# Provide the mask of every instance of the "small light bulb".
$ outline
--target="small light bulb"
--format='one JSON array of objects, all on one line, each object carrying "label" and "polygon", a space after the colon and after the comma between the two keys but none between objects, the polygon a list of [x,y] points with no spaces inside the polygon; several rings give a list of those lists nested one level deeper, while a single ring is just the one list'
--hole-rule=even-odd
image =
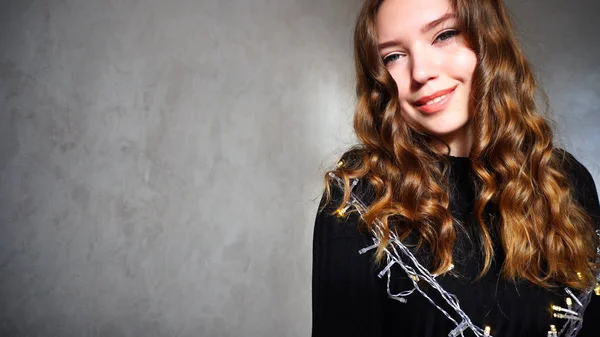
[{"label": "small light bulb", "polygon": [[337,166],[338,168],[343,166],[344,164],[344,163],[341,159],[339,162],[338,160]]},{"label": "small light bulb", "polygon": [[491,332],[491,328],[490,326],[486,326],[484,330],[484,337],[489,337]]},{"label": "small light bulb", "polygon": [[566,303],[569,310],[573,309],[572,308],[572,299],[569,297],[566,298]]},{"label": "small light bulb", "polygon": [[343,217],[344,216],[346,212],[351,206],[352,205],[348,204],[343,208],[338,210],[337,213],[339,217]]},{"label": "small light bulb", "polygon": [[420,279],[419,278],[417,275],[411,275],[410,278],[416,282],[419,282]]},{"label": "small light bulb", "polygon": [[549,330],[547,336],[550,337],[557,337],[557,331],[555,325],[550,325],[550,332]]},{"label": "small light bulb", "polygon": [[583,279],[583,277],[581,273],[582,272],[577,272],[577,275],[579,279]]},{"label": "small light bulb", "polygon": [[598,296],[600,296],[600,283],[597,283],[594,289],[595,294]]}]

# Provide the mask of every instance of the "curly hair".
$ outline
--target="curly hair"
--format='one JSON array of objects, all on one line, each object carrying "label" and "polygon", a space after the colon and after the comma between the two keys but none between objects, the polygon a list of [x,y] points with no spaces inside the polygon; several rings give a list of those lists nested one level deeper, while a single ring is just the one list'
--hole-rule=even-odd
[{"label": "curly hair", "polygon": [[[557,150],[553,144],[553,132],[549,123],[537,110],[535,99],[538,90],[532,70],[513,33],[510,20],[501,0],[451,0],[464,39],[477,56],[477,64],[473,76],[470,105],[473,144],[469,154],[477,193],[474,210],[481,232],[482,253],[485,262],[479,277],[488,272],[495,257],[489,223],[496,220],[505,257],[502,267],[502,276],[513,281],[524,279],[547,289],[561,284],[580,289],[588,288],[594,279],[592,265],[597,239],[593,232],[592,220],[574,198],[572,188],[564,168],[565,152]],[[357,104],[354,116],[354,127],[359,143],[342,158],[343,164],[325,174],[326,204],[331,198],[330,172],[342,178],[345,184],[343,199],[336,211],[340,211],[349,199],[350,179],[360,179],[367,182],[374,192],[374,200],[363,217],[364,225],[370,228],[376,218],[382,222],[385,236],[377,250],[376,259],[381,261],[392,230],[403,240],[413,233],[418,234],[418,248],[426,243],[432,256],[434,273],[442,274],[451,269],[453,248],[457,235],[455,223],[449,209],[448,158],[433,146],[434,137],[411,127],[401,116],[396,84],[384,65],[377,48],[376,15],[383,0],[365,0],[357,20],[354,35]],[[497,218],[487,217],[491,209],[495,210]]]}]

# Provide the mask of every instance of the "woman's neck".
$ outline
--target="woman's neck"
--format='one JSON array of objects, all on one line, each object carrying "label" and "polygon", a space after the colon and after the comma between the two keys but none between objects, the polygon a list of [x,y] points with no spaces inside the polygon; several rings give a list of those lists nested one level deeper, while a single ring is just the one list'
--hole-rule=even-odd
[{"label": "woman's neck", "polygon": [[446,145],[450,146],[450,151],[449,155],[456,157],[468,157],[473,143],[472,130],[470,123],[468,123],[462,128],[450,134],[445,135],[442,137],[438,137],[447,145],[439,144],[441,150],[445,152],[447,149]]}]

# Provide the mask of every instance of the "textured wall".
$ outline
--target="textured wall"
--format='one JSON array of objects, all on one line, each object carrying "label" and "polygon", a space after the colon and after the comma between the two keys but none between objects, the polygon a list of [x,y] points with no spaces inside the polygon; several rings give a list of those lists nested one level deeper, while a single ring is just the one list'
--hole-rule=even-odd
[{"label": "textured wall", "polygon": [[579,0],[567,3],[561,0],[508,0],[510,8],[514,14],[515,22],[521,32],[521,38],[525,43],[525,48],[539,74],[539,78],[549,97],[553,114],[559,132],[557,140],[579,158],[593,174],[597,187],[600,187],[600,49],[598,42],[600,24],[596,14],[600,12],[600,2],[592,0]]},{"label": "textured wall", "polygon": [[345,0],[327,1],[185,1],[18,1],[3,1],[0,7],[0,98],[0,336],[307,336],[310,324],[310,246],[315,206],[321,183],[320,163],[347,133],[351,108],[351,27],[356,9]]},{"label": "textured wall", "polygon": [[[310,327],[310,276],[312,223],[321,186],[321,172],[350,141],[352,97],[351,31],[358,0],[231,0],[227,1],[187,0],[28,1],[6,0],[0,6],[0,336],[309,336]],[[599,48],[595,43],[600,26],[593,16],[598,6],[595,0],[579,0],[564,11],[565,3],[551,0],[514,1],[512,6],[517,13],[532,54],[538,64],[571,149],[591,169],[598,183],[600,106]]]}]

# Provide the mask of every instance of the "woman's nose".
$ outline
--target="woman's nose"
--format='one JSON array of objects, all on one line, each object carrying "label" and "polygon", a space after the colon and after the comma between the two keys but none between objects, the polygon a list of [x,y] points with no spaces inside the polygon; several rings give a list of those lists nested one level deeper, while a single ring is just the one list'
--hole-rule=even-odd
[{"label": "woman's nose", "polygon": [[425,50],[420,50],[413,53],[411,60],[411,73],[412,81],[416,84],[422,85],[426,83],[426,82],[439,76],[439,69],[440,65],[438,59],[433,52]]}]

